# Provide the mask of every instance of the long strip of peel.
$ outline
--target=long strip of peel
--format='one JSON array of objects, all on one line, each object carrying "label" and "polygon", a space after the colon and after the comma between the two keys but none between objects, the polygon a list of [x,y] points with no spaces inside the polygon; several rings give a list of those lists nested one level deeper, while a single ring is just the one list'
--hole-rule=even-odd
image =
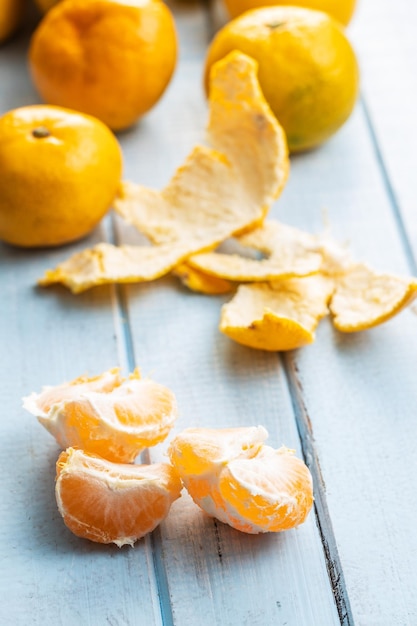
[{"label": "long strip of peel", "polygon": [[267,212],[284,187],[289,171],[288,151],[284,132],[272,113],[261,92],[257,78],[257,62],[240,52],[233,52],[213,66],[211,76],[208,140],[212,147],[196,146],[162,192],[128,182],[123,182],[114,206],[115,210],[160,248],[155,252],[129,247],[116,248],[108,244],[102,244],[78,254],[45,275],[40,284],[63,283],[75,292],[108,282],[141,282],[158,278],[195,253],[210,250],[229,237],[254,227],[262,222]]},{"label": "long strip of peel", "polygon": [[75,254],[52,270],[48,270],[38,282],[39,286],[46,286],[56,283],[63,284],[76,294],[95,286],[113,283],[133,283],[153,280],[164,275],[176,266],[180,261],[188,256],[188,252],[183,245],[164,245],[152,247],[142,246],[115,246],[105,243],[100,243],[94,247]]},{"label": "long strip of peel", "polygon": [[264,222],[262,226],[248,233],[238,237],[238,242],[245,247],[252,248],[268,255],[268,258],[257,260],[234,254],[226,254],[215,252],[202,253],[192,256],[188,261],[192,267],[215,277],[233,281],[254,282],[262,282],[298,276],[305,276],[320,271],[323,261],[323,257],[314,236],[276,221],[270,220]]},{"label": "long strip of peel", "polygon": [[348,333],[365,330],[376,326],[390,319],[414,301],[417,296],[417,279],[388,274],[378,273],[363,264],[357,264],[336,281],[336,289],[331,301],[330,306],[334,325],[339,331]]},{"label": "long strip of peel", "polygon": [[301,278],[293,278],[272,283],[255,283],[240,286],[234,298],[222,308],[220,330],[239,343],[251,347],[271,351],[282,351],[291,350],[313,342],[315,337],[314,332],[320,319],[328,314],[328,304],[334,289],[334,280],[319,274]]}]

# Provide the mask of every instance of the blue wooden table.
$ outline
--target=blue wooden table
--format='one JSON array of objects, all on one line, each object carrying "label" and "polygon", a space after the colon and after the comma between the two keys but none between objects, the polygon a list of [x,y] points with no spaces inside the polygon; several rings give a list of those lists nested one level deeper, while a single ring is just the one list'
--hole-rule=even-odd
[{"label": "blue wooden table", "polygon": [[[327,319],[320,324],[314,345],[287,354],[269,354],[240,347],[218,332],[219,309],[229,297],[210,297],[187,292],[173,276],[144,285],[97,288],[75,297],[63,288],[36,289],[36,279],[74,252],[102,240],[132,241],[132,229],[110,216],[90,238],[64,249],[33,252],[0,245],[0,472],[2,488],[0,503],[0,568],[1,582],[0,623],[5,625],[168,626],[350,626],[415,626],[417,622],[417,517],[416,407],[417,319],[411,308],[375,330],[349,335],[338,334]],[[315,484],[315,508],[305,525],[282,535],[247,536],[205,516],[185,495],[175,503],[165,523],[133,548],[97,545],[74,537],[64,526],[53,499],[57,444],[21,406],[21,397],[48,384],[58,384],[84,373],[97,374],[118,364],[126,374],[136,366],[176,392],[180,413],[175,433],[188,426],[229,426],[263,424],[270,432],[270,445],[294,447],[310,466]],[[316,151],[292,158],[290,182],[272,212],[273,217],[311,232],[322,231],[325,215],[335,237],[348,242],[355,255],[378,269],[417,276],[417,178],[415,170],[417,87],[417,5],[409,0],[362,0],[349,33],[358,53],[362,71],[362,96],[351,119],[333,139]],[[137,127],[119,136],[125,156],[125,178],[160,189],[196,142],[202,140],[207,108],[201,84],[203,58],[212,33],[224,17],[220,7],[196,2],[172,3],[182,49],[176,75],[165,97]],[[39,101],[26,71],[27,30],[0,49],[0,112]],[[164,460],[166,445],[150,452],[151,461]]]}]

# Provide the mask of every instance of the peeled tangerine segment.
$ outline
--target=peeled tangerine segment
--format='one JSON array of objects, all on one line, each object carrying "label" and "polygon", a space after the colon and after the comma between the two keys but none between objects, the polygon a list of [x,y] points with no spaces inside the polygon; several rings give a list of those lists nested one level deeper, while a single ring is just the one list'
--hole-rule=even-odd
[{"label": "peeled tangerine segment", "polygon": [[120,547],[126,544],[133,545],[135,541],[153,530],[167,515],[173,502],[179,497],[182,487],[178,474],[171,465],[162,463],[150,465],[119,464],[113,463],[84,451],[69,448],[60,455],[57,462],[56,497],[58,508],[68,528],[76,535],[100,543],[114,543]]},{"label": "peeled tangerine segment", "polygon": [[170,443],[169,453],[178,470],[183,474],[189,473],[195,475],[201,475],[217,466],[221,468],[227,462],[234,458],[254,456],[268,436],[267,430],[263,426],[253,427],[229,428],[221,429],[199,428],[190,428],[186,429]]},{"label": "peeled tangerine segment", "polygon": [[115,210],[157,245],[156,249],[128,247],[116,248],[109,244],[102,244],[78,254],[45,275],[39,284],[48,285],[57,282],[63,283],[75,292],[108,282],[138,282],[152,280],[168,272],[192,254],[212,249],[229,237],[261,223],[270,207],[285,185],[289,169],[288,151],[284,132],[267,105],[258,83],[256,61],[240,53],[234,52],[213,66],[208,131],[208,140],[212,147],[196,146],[162,192],[128,182],[123,182],[114,204]]},{"label": "peeled tangerine segment", "polygon": [[314,332],[320,319],[328,314],[328,304],[334,289],[334,281],[320,274],[301,278],[293,278],[272,283],[255,283],[248,285],[241,285],[233,299],[222,307],[220,330],[234,340],[249,347],[271,351],[283,351],[295,349],[313,342],[315,338]]},{"label": "peeled tangerine segment", "polygon": [[[144,448],[155,445],[165,439],[175,422],[177,415],[177,408],[175,396],[169,389],[148,379],[142,379],[137,369],[127,379],[120,376],[117,370],[111,370],[96,379],[80,378],[70,383],[53,388],[47,387],[39,394],[34,393],[24,399],[24,407],[38,418],[40,422],[56,439],[62,448],[75,447],[97,454],[110,461],[125,463],[132,462]],[[113,375],[114,383],[101,388],[96,381],[106,382]]]},{"label": "peeled tangerine segment", "polygon": [[259,281],[263,282],[295,276],[305,276],[319,271],[323,261],[322,255],[318,249],[317,241],[315,237],[297,229],[272,220],[265,222],[262,226],[237,238],[240,244],[267,254],[268,258],[259,260],[248,258],[235,254],[231,255],[214,252],[203,253],[190,257],[189,262],[194,268],[213,276],[229,280],[251,282]]},{"label": "peeled tangerine segment", "polygon": [[277,450],[263,444],[268,435],[264,427],[209,430],[205,429],[188,429],[175,438],[169,449],[171,461],[178,471],[184,485],[195,502],[208,514],[241,531],[249,533],[277,532],[293,528],[304,522],[313,504],[313,488],[311,474],[303,461],[293,456],[293,451],[283,447]]},{"label": "peeled tangerine segment", "polygon": [[79,398],[83,393],[88,392],[109,393],[122,384],[125,379],[121,376],[119,368],[114,368],[94,377],[81,376],[71,381],[55,386],[45,386],[40,394],[33,393],[28,397],[24,399],[24,407],[34,415],[46,418],[48,414],[53,406],[62,402]]},{"label": "peeled tangerine segment", "polygon": [[345,275],[338,279],[335,292],[330,303],[330,309],[333,316],[333,323],[340,332],[352,332],[365,330],[371,328],[388,320],[414,301],[417,296],[417,279],[407,278],[390,274],[377,273],[363,264],[357,264],[348,271]]}]

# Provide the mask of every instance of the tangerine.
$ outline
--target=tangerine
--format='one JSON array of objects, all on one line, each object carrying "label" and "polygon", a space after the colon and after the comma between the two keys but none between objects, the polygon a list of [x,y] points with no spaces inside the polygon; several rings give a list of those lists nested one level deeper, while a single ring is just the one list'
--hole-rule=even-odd
[{"label": "tangerine", "polygon": [[1,0],[0,5],[0,43],[8,39],[17,29],[22,18],[24,6],[24,0]]},{"label": "tangerine", "polygon": [[58,107],[35,105],[12,110],[0,118],[0,239],[17,246],[28,247],[54,246],[70,242],[86,235],[95,227],[109,209],[118,189],[122,171],[122,156],[118,142],[109,129],[97,119]]},{"label": "tangerine", "polygon": [[167,87],[176,65],[177,43],[174,21],[170,11],[163,2],[152,0],[67,0],[58,4],[46,14],[34,34],[30,45],[29,62],[34,83],[43,99],[48,103],[71,108],[96,116],[114,130],[120,130],[128,127],[155,105]]},{"label": "tangerine", "polygon": [[355,53],[340,24],[325,13],[289,6],[273,6],[249,11],[227,24],[217,33],[208,50],[205,67],[205,78],[207,86],[211,66],[233,50],[238,50],[254,58],[259,63],[258,78],[264,96],[286,133],[289,147],[292,152],[309,149],[322,143],[337,131],[349,117],[357,99],[359,83],[359,72]]},{"label": "tangerine", "polygon": [[317,10],[325,12],[339,21],[345,26],[350,22],[356,7],[357,0],[293,0],[289,3],[285,0],[224,0],[226,6],[231,17],[234,18],[249,10],[261,7],[270,6],[278,6],[290,4],[294,6]]}]

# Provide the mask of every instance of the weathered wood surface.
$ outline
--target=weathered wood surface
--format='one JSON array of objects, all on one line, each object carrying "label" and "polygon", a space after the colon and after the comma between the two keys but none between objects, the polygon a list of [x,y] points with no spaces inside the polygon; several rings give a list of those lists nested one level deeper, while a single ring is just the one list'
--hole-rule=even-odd
[{"label": "weathered wood surface", "polygon": [[[135,234],[118,220],[108,220],[89,239],[69,248],[27,253],[0,244],[0,384],[1,418],[0,583],[4,593],[0,608],[0,624],[42,624],[220,626],[262,625],[329,626],[341,623],[365,626],[414,626],[417,622],[416,532],[417,486],[414,442],[416,438],[414,364],[417,347],[415,315],[409,310],[384,326],[362,334],[341,336],[324,320],[313,346],[283,356],[252,351],[234,344],[217,331],[220,307],[225,299],[189,294],[172,276],[148,285],[97,289],[75,297],[63,289],[35,290],[35,279],[73,251],[103,239],[134,241]],[[165,524],[133,549],[97,546],[73,537],[60,520],[53,497],[54,465],[58,450],[51,437],[21,408],[21,397],[45,384],[54,384],[87,372],[95,374],[119,363],[126,372],[136,365],[176,391],[181,411],[175,432],[189,425],[223,426],[265,424],[273,446],[283,443],[304,452],[316,482],[316,512],[298,530],[275,536],[245,536],[204,516],[185,495],[175,504]],[[378,268],[410,274],[415,271],[411,252],[417,237],[410,137],[415,133],[414,110],[417,98],[414,68],[417,47],[411,34],[413,9],[406,0],[397,1],[395,17],[387,0],[363,0],[351,31],[363,68],[363,97],[350,121],[338,135],[319,150],[292,159],[291,180],[272,214],[294,225],[317,232],[323,228],[325,214],[335,236],[348,241],[357,256]],[[221,21],[221,12],[194,2],[173,5],[181,42],[181,57],[175,78],[162,102],[134,129],[119,136],[125,155],[125,177],[150,186],[162,187],[194,143],[202,140],[207,108],[201,86],[202,63],[212,27]],[[24,35],[0,49],[0,111],[38,101],[26,71]],[[164,459],[165,445],[149,453],[150,460]]]}]

